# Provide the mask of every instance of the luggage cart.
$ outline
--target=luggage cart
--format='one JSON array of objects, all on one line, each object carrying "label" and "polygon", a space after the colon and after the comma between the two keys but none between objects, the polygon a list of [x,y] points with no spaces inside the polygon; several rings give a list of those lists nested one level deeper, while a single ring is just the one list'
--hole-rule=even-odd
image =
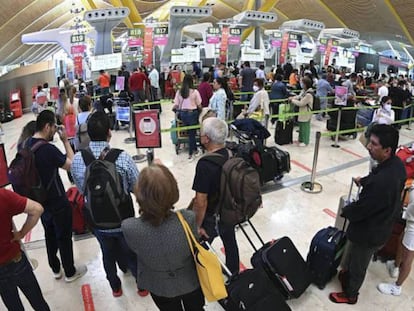
[{"label": "luggage cart", "polygon": [[[180,130],[176,131],[171,131],[170,133],[172,142],[175,146],[175,151],[177,155],[179,154],[181,147],[189,142],[188,134],[186,130]],[[171,127],[172,129],[182,127],[184,126],[182,121],[178,119],[175,119],[171,121]],[[200,145],[200,134],[199,130],[197,130],[196,135],[196,141],[197,145]]]}]

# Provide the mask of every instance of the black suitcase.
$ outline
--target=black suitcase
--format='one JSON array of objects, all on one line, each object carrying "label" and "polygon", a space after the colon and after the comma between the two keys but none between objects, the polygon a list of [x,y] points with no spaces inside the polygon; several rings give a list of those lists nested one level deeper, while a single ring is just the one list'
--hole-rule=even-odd
[{"label": "black suitcase", "polygon": [[319,289],[323,289],[326,285],[337,272],[337,269],[341,261],[343,253],[345,248],[346,240],[345,232],[337,228],[331,226],[318,231],[312,240],[307,258],[307,263],[311,273],[312,281]]},{"label": "black suitcase", "polygon": [[261,156],[261,166],[259,172],[261,178],[261,182],[265,183],[273,180],[282,178],[284,174],[290,172],[290,157],[289,153],[280,149],[276,147],[264,147],[260,154]]},{"label": "black suitcase", "polygon": [[287,237],[283,237],[279,239],[266,244],[254,254],[251,260],[251,262],[254,268],[262,266],[269,276],[280,289],[282,293],[287,299],[293,298],[297,298],[309,287],[311,280],[311,276],[306,263],[291,240]]},{"label": "black suitcase", "polygon": [[257,249],[241,223],[238,225],[255,251],[255,252],[251,258],[251,263],[254,268],[263,268],[267,274],[286,299],[295,298],[299,297],[306,289],[310,285],[311,277],[309,270],[306,263],[292,242],[288,237],[283,237],[279,239],[264,243],[262,239],[253,225],[250,220],[247,221],[254,232],[256,236],[263,246],[259,249]]},{"label": "black suitcase", "polygon": [[286,121],[277,121],[275,128],[275,133],[274,138],[275,136],[275,143],[279,145],[290,144],[293,142],[293,128],[294,124],[293,120],[288,120]]},{"label": "black suitcase", "polygon": [[286,303],[284,298],[277,288],[272,283],[263,269],[257,268],[259,269],[248,269],[230,278],[227,285],[228,297],[220,302],[224,309],[228,311],[237,311],[241,310],[256,311],[290,311],[291,309]]}]

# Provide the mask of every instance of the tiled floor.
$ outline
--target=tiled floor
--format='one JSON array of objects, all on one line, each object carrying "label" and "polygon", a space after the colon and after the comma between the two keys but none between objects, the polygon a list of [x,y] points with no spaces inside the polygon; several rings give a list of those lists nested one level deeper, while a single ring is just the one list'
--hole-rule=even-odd
[{"label": "tiled floor", "polygon": [[[336,212],[340,195],[347,193],[351,177],[368,174],[368,154],[358,140],[339,141],[340,148],[331,148],[332,140],[322,136],[317,164],[316,180],[324,187],[320,194],[309,194],[302,191],[300,186],[303,181],[309,181],[314,155],[315,131],[326,132],[324,122],[313,120],[311,144],[307,147],[297,147],[296,145],[282,146],[291,153],[292,171],[277,184],[270,183],[264,187],[264,207],[251,219],[265,240],[287,235],[292,239],[303,256],[307,254],[311,239],[318,230],[334,223],[334,219],[329,211]],[[38,261],[39,265],[35,272],[47,301],[53,310],[156,310],[150,297],[142,298],[137,296],[132,277],[119,272],[123,282],[124,295],[118,299],[113,298],[103,270],[99,246],[94,238],[74,241],[75,263],[87,264],[88,272],[82,279],[70,284],[55,280],[47,264],[46,252],[44,246],[42,225],[38,224],[29,237],[25,239],[29,255]],[[288,302],[293,310],[414,310],[414,281],[412,273],[405,283],[402,296],[398,297],[385,296],[379,293],[376,288],[377,283],[390,280],[383,264],[376,262],[370,265],[357,305],[335,305],[328,300],[328,292],[340,289],[339,283],[335,278],[323,291],[311,285],[300,298]],[[168,133],[162,133],[162,149],[155,149],[155,156],[171,169],[178,182],[181,195],[176,208],[185,208],[194,194],[191,188],[196,162],[188,163],[185,150],[176,155]],[[6,135],[2,137],[9,163],[14,156],[16,151],[15,143],[24,124],[35,117],[30,114],[26,114],[21,118],[3,125]],[[134,144],[125,144],[124,139],[130,135],[123,129],[114,133],[110,145],[125,149],[133,156],[137,152]],[[241,253],[241,261],[247,267],[253,251],[243,235],[238,231],[237,236]],[[161,129],[169,128],[173,115],[170,111],[172,105],[166,104],[161,117]],[[407,130],[405,125],[401,132],[400,143],[405,144],[414,142],[414,131]],[[91,300],[83,297],[82,290],[83,285],[90,285],[94,309],[84,308],[84,300],[90,304]],[[213,303],[207,305],[206,310],[223,310],[218,304]],[[66,173],[60,172],[65,184],[69,186]],[[214,244],[216,249],[220,249],[221,241],[217,238]],[[274,145],[273,136],[267,140],[267,145]],[[16,217],[16,223],[21,224],[23,217]],[[147,163],[138,163],[138,168],[143,168]],[[0,310],[5,310],[4,306],[0,302]],[[56,141],[56,145],[63,148],[60,142]]]}]

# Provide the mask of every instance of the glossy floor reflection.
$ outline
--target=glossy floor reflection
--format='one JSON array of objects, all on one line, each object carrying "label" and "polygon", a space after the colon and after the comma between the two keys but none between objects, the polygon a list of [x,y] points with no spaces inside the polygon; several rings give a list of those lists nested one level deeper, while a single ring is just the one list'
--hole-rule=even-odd
[{"label": "glossy floor reflection", "polygon": [[[302,182],[309,181],[314,155],[315,131],[326,132],[325,123],[314,119],[312,123],[312,136],[310,145],[306,147],[299,147],[295,144],[282,147],[290,152],[292,171],[276,184],[270,183],[264,187],[264,207],[251,219],[265,241],[287,235],[292,239],[303,256],[306,257],[311,239],[318,230],[334,223],[332,213],[336,212],[340,196],[347,193],[352,176],[362,176],[368,173],[368,154],[358,140],[339,141],[340,148],[331,148],[332,140],[328,137],[322,137],[317,164],[316,181],[322,185],[323,189],[321,193],[311,194],[303,192],[300,187]],[[24,239],[29,255],[38,261],[39,265],[35,272],[44,294],[52,309],[65,311],[78,310],[157,310],[150,297],[142,298],[137,295],[132,276],[126,275],[119,271],[123,284],[123,297],[113,298],[103,270],[100,249],[95,238],[75,239],[74,245],[75,263],[87,264],[88,273],[82,278],[70,284],[55,280],[47,264],[46,251],[44,247],[42,227],[39,223],[30,235]],[[357,304],[352,306],[332,304],[328,298],[329,292],[339,290],[340,286],[336,278],[329,283],[324,290],[320,290],[312,284],[300,298],[287,302],[293,310],[414,310],[414,281],[412,273],[405,283],[401,297],[386,296],[379,293],[375,286],[380,282],[391,281],[383,263],[371,263]],[[194,194],[191,189],[196,162],[188,163],[185,148],[176,154],[168,132],[163,132],[162,137],[162,149],[155,149],[155,157],[159,159],[172,170],[178,182],[181,196],[176,208],[185,208]],[[30,120],[34,119],[33,114],[26,114],[22,117],[4,125],[5,135],[1,137],[4,143],[8,162],[12,160],[16,151],[16,142],[22,128]],[[125,144],[124,139],[130,136],[126,130],[113,131],[111,146],[125,149],[132,155],[138,154],[134,144]],[[237,237],[240,249],[242,263],[249,268],[253,250],[241,232],[237,232]],[[173,116],[170,104],[166,104],[161,115],[161,129],[168,129]],[[400,144],[407,144],[414,141],[414,131],[407,130],[405,125],[400,133]],[[82,290],[83,285],[89,285],[94,309],[87,309]],[[217,303],[207,304],[206,310],[223,310]],[[70,186],[65,172],[60,171],[66,187]],[[217,238],[213,245],[217,249],[221,249],[221,241]],[[273,136],[266,141],[269,146],[274,145]],[[25,217],[16,217],[15,222],[21,224]],[[141,168],[148,164],[144,162],[136,165]],[[55,139],[56,145],[63,149],[62,144]],[[5,306],[0,303],[0,310],[5,310]],[[25,301],[28,311],[31,306]],[[296,132],[293,138],[297,140]]]}]

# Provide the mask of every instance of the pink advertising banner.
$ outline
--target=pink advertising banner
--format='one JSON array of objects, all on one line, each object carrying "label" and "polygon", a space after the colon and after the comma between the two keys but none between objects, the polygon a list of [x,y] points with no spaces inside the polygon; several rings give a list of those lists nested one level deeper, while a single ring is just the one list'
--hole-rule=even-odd
[{"label": "pink advertising banner", "polygon": [[128,39],[128,45],[129,47],[133,47],[142,46],[143,44],[143,39],[141,38],[134,38],[132,39]]},{"label": "pink advertising banner", "polygon": [[271,43],[272,46],[275,47],[281,47],[282,43],[282,41],[280,40],[272,40]]},{"label": "pink advertising banner", "polygon": [[206,39],[207,43],[212,44],[216,44],[220,43],[220,37],[207,37]]},{"label": "pink advertising banner", "polygon": [[297,43],[293,41],[289,41],[288,43],[288,47],[291,48],[296,48],[297,44]]},{"label": "pink advertising banner", "polygon": [[71,46],[71,54],[83,54],[85,52],[86,48],[86,46],[84,45],[75,45]]},{"label": "pink advertising banner", "polygon": [[241,42],[241,40],[239,36],[230,36],[228,39],[228,44],[231,45],[239,45]]},{"label": "pink advertising banner", "polygon": [[155,46],[163,46],[167,45],[168,41],[168,37],[164,37],[166,36],[162,37],[155,37],[153,38],[153,42]]}]

